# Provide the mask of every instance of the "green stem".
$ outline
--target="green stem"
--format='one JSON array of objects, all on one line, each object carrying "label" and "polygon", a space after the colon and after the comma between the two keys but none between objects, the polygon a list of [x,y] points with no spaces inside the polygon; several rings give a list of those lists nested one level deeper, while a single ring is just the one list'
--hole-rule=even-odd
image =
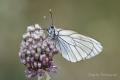
[{"label": "green stem", "polygon": [[38,76],[38,80],[42,80],[42,77]]},{"label": "green stem", "polygon": [[47,75],[43,77],[38,76],[38,80],[51,80],[51,78],[47,72],[45,74]]},{"label": "green stem", "polygon": [[46,80],[51,80],[51,79],[50,75],[46,72]]}]

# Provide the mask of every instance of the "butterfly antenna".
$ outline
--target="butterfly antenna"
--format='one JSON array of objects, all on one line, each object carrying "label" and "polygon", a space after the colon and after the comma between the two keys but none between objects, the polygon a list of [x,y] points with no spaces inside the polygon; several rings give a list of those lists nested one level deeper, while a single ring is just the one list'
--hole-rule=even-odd
[{"label": "butterfly antenna", "polygon": [[51,24],[53,27],[53,14],[51,9],[49,9],[49,11],[51,19]]}]

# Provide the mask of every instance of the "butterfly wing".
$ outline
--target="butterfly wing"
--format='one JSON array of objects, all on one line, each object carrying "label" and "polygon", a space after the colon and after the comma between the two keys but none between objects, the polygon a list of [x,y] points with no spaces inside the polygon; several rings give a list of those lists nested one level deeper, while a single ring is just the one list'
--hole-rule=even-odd
[{"label": "butterfly wing", "polygon": [[58,37],[56,41],[56,46],[57,48],[65,59],[72,62],[76,62],[82,60],[91,58],[97,55],[101,52],[103,48],[99,42],[94,39],[90,38],[91,37],[84,36],[80,34],[78,34],[78,33],[71,30],[67,30],[57,29],[58,33]]}]

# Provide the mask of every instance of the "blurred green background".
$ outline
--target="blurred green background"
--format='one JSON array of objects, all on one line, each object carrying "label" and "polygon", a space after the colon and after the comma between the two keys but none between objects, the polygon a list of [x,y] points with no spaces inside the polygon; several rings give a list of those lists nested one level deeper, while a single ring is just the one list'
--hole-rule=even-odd
[{"label": "blurred green background", "polygon": [[[51,22],[50,21],[49,11],[47,11],[51,8],[53,10],[54,14],[54,25],[59,26],[64,29],[71,29],[85,35],[92,37],[101,42],[104,48],[103,52],[99,55],[91,59],[85,61],[81,61],[76,63],[71,63],[62,58],[60,54],[55,56],[55,61],[59,69],[57,74],[52,74],[52,80],[120,80],[120,27],[120,0],[0,0],[0,80],[26,80],[24,73],[24,65],[20,63],[18,55],[21,39],[22,41],[22,35],[26,30],[27,26],[33,24],[37,23],[41,25],[43,28],[48,26]],[[47,16],[46,20],[43,19],[43,16]]]}]

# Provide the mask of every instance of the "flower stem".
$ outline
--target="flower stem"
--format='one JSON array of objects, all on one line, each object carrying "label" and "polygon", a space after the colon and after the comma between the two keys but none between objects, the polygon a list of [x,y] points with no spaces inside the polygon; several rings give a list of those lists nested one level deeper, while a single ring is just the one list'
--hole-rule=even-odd
[{"label": "flower stem", "polygon": [[50,75],[46,72],[45,74],[47,75],[43,77],[39,76],[38,75],[38,80],[51,80],[51,79]]},{"label": "flower stem", "polygon": [[42,80],[42,77],[38,76],[38,80]]},{"label": "flower stem", "polygon": [[46,80],[51,80],[51,79],[50,75],[46,72]]}]

